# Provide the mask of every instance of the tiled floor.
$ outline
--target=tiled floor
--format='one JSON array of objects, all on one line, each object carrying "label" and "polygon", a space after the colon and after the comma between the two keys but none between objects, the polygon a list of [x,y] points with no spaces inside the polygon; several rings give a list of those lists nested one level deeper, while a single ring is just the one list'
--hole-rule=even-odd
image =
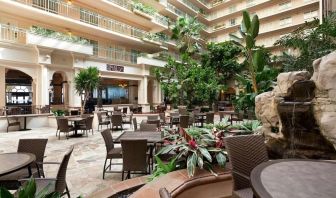
[{"label": "tiled floor", "polygon": [[[72,144],[75,147],[69,162],[67,176],[67,181],[72,197],[76,197],[80,195],[85,196],[102,189],[110,185],[121,181],[121,174],[115,173],[107,174],[104,181],[102,178],[102,171],[106,153],[104,141],[99,132],[95,131],[93,135],[89,133],[89,137],[73,138],[66,140],[63,136],[60,141],[55,137],[55,128],[40,128],[29,131],[24,131],[4,133],[0,132],[0,153],[11,152],[16,152],[19,138],[48,138],[45,161],[61,161],[63,155]],[[58,166],[56,165],[46,165],[45,170],[47,177],[55,177]],[[113,136],[116,137],[122,132],[113,132]],[[121,169],[121,166],[116,166],[112,168],[115,170]]]},{"label": "tiled floor", "polygon": [[[74,145],[75,147],[69,162],[67,174],[67,181],[72,198],[81,195],[85,197],[121,181],[121,173],[111,173],[106,175],[105,180],[102,179],[102,171],[106,153],[104,141],[100,133],[95,130],[93,136],[90,132],[89,137],[71,138],[66,140],[63,133],[60,141],[55,135],[55,128],[39,128],[28,131],[20,131],[5,133],[7,132],[0,132],[0,153],[11,152],[16,152],[19,138],[48,138],[45,161],[61,161],[64,154],[71,145]],[[53,165],[47,165],[45,168],[46,176],[55,178],[58,167]],[[117,165],[111,168],[114,170],[121,170],[121,165]],[[121,131],[113,132],[114,138],[120,135]],[[141,122],[144,117],[139,117],[137,122]],[[216,122],[219,118],[216,114],[215,118]],[[129,130],[127,125],[125,125],[125,130]],[[115,146],[120,146],[120,144]]]}]

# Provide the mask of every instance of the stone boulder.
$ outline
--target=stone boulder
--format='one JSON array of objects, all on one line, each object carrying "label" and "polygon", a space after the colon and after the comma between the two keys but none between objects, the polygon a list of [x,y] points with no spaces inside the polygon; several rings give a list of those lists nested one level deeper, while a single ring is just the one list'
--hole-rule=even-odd
[{"label": "stone boulder", "polygon": [[307,71],[295,71],[297,72],[292,72],[280,73],[277,78],[277,86],[275,87],[273,91],[276,97],[287,97],[290,93],[290,86],[291,88],[293,84],[298,81],[304,81],[309,80],[310,76],[310,73]]},{"label": "stone boulder", "polygon": [[331,142],[336,149],[336,146],[336,93],[336,52],[332,53],[314,61],[313,65],[314,73],[311,79],[315,82],[316,88],[315,93],[316,97],[314,99],[314,114],[321,131],[325,138]]}]

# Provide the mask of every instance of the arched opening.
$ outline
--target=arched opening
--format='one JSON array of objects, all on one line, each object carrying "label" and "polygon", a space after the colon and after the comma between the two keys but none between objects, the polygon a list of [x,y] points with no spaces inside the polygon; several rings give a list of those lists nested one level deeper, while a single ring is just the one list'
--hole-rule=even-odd
[{"label": "arched opening", "polygon": [[31,106],[33,102],[33,90],[32,83],[33,79],[28,75],[25,73],[18,70],[11,69],[7,69],[9,70],[6,70],[5,78],[6,86],[6,102],[7,110],[9,111],[8,114],[11,114],[10,110],[14,109],[15,113],[12,114],[22,114],[31,113],[32,109]]},{"label": "arched opening", "polygon": [[64,104],[65,100],[65,88],[64,83],[66,83],[62,74],[63,73],[57,72],[55,72],[50,83],[49,94],[49,103],[52,105],[59,105]]}]

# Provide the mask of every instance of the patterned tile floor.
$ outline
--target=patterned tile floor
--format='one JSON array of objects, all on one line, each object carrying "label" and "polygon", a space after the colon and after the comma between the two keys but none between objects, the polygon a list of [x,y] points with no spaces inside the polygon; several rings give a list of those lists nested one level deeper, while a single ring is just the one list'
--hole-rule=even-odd
[{"label": "patterned tile floor", "polygon": [[[55,135],[55,128],[37,128],[29,131],[15,131],[7,133],[3,132],[0,132],[0,153],[11,152],[16,152],[19,138],[48,138],[45,161],[60,162],[64,154],[71,145],[75,146],[69,162],[67,174],[67,181],[70,191],[72,197],[76,197],[81,195],[85,197],[103,189],[111,185],[121,181],[121,173],[111,173],[106,175],[105,180],[102,179],[102,171],[106,153],[104,141],[99,131],[95,130],[93,135],[90,133],[88,137],[72,138],[66,140],[63,133],[60,141]],[[46,176],[49,177],[55,178],[58,167],[54,165],[46,165],[45,168]],[[120,136],[121,131],[113,131],[113,138]],[[111,168],[114,170],[121,170],[121,165],[116,165]],[[125,125],[125,130],[130,130],[129,125]],[[215,122],[219,120],[219,116],[215,115]],[[137,118],[140,123],[142,118]]]}]

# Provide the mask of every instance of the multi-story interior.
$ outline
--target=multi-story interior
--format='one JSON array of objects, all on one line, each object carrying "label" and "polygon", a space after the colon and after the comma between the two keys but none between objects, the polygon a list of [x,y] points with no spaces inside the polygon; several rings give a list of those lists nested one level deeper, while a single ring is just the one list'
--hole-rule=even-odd
[{"label": "multi-story interior", "polygon": [[[276,54],[286,49],[273,48],[273,43],[282,36],[292,31],[305,22],[317,18],[321,18],[325,11],[334,8],[332,1],[318,0],[181,0],[142,0],[136,1],[126,0],[1,0],[0,8],[0,106],[13,105],[49,105],[66,105],[72,107],[79,107],[81,100],[74,87],[73,79],[80,69],[90,66],[99,67],[102,84],[101,96],[104,105],[115,104],[138,104],[143,106],[145,110],[149,110],[149,105],[160,103],[162,99],[162,95],[159,84],[151,74],[151,67],[161,67],[165,65],[164,59],[168,54],[178,58],[176,46],[169,38],[170,32],[169,24],[181,16],[196,16],[204,26],[201,35],[203,44],[210,42],[220,42],[230,39],[230,34],[238,34],[238,29],[242,18],[241,12],[246,9],[253,14],[258,14],[261,22],[260,33],[257,43],[271,49]],[[99,96],[96,90],[93,94],[94,100]]]}]

